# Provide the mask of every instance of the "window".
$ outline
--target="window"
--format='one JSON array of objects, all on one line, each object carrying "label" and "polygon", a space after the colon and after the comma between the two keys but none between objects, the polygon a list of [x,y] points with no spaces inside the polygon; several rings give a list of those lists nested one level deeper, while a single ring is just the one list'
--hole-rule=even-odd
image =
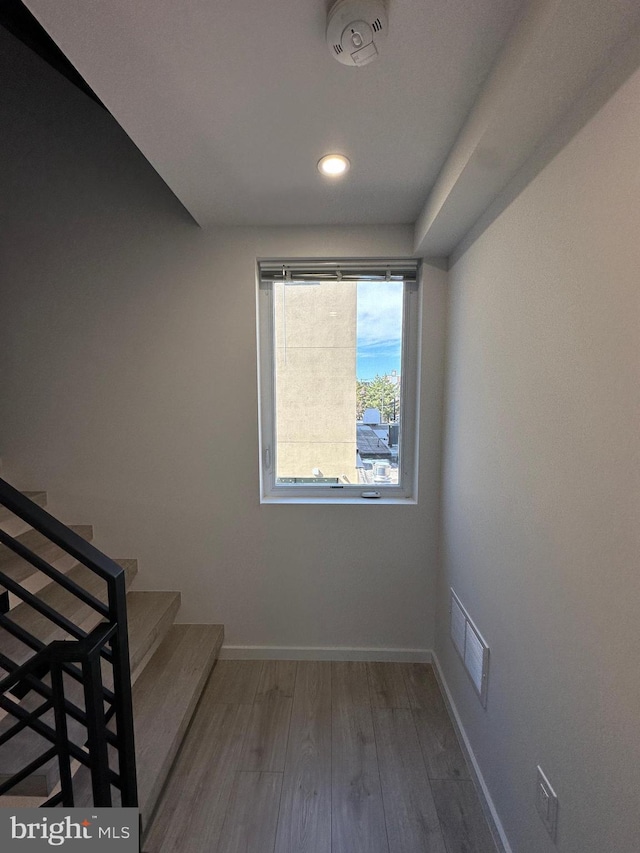
[{"label": "window", "polygon": [[417,260],[380,260],[286,261],[259,261],[258,271],[259,370],[261,457],[261,497],[262,501],[356,500],[405,500],[415,498],[418,334],[419,316]]}]

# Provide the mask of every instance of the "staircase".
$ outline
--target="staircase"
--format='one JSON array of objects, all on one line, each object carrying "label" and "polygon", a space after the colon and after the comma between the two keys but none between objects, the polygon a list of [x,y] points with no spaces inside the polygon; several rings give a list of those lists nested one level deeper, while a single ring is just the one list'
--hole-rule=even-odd
[{"label": "staircase", "polygon": [[[143,831],[149,822],[223,640],[223,626],[173,624],[180,606],[180,592],[140,592],[129,589],[138,571],[136,559],[109,560],[90,545],[94,530],[90,526],[64,527],[44,511],[47,501],[46,492],[18,492],[0,479],[0,607],[0,806],[10,804],[5,796],[34,798],[30,805],[139,805]],[[124,593],[120,611],[127,624],[114,625],[114,584],[120,584]],[[134,750],[127,738],[127,707],[133,715]],[[119,654],[124,646],[129,655],[119,670]],[[82,655],[93,655],[94,670]],[[57,741],[52,747],[51,730],[55,730]]]}]

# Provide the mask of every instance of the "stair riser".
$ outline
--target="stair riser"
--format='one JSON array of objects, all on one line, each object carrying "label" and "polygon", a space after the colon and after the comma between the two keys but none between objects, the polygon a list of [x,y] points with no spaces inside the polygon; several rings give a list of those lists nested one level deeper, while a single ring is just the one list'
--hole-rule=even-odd
[{"label": "stair riser", "polygon": [[179,595],[178,595],[155,625],[153,630],[144,644],[139,647],[130,647],[130,662],[132,673],[132,684],[135,684],[147,664],[156,651],[174,622],[180,608],[181,600]]},{"label": "stair riser", "polygon": [[[222,627],[210,625],[176,625],[170,631],[134,687],[133,695],[139,801],[143,831],[149,826],[153,813],[205,685],[219,652],[223,637]],[[90,779],[86,768],[81,768],[77,777],[79,784],[76,790],[76,805],[88,807],[91,803]]]},{"label": "stair riser", "polygon": [[[178,728],[174,731],[170,747],[162,763],[157,769],[150,783],[145,777],[144,768],[145,757],[137,748],[139,769],[141,822],[144,840],[144,835],[150,827],[152,817],[197,705],[218,656],[223,640],[223,631],[220,630],[216,641],[209,647],[207,657],[188,704],[184,709],[183,715]],[[134,717],[136,707],[134,693]],[[143,787],[146,781],[147,787]]]}]

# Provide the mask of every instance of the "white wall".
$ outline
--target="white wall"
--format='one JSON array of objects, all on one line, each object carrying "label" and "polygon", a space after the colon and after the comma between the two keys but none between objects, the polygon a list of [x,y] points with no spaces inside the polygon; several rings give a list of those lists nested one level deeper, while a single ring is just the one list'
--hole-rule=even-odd
[{"label": "white wall", "polygon": [[[640,447],[640,207],[640,74],[635,74],[459,260],[451,270],[443,496],[444,538],[436,649],[447,682],[514,853],[636,853],[640,844],[640,671],[637,658],[640,604],[640,479],[638,463]],[[448,586],[454,587],[491,646],[488,707],[482,710],[448,638]],[[560,799],[557,848],[552,845],[534,810],[536,764],[546,772]]]},{"label": "white wall", "polygon": [[255,306],[256,256],[401,255],[411,252],[410,227],[200,231],[111,118],[7,35],[1,38],[3,151],[0,166],[2,293],[0,454],[4,461],[4,475],[22,488],[47,488],[53,508],[69,522],[93,522],[98,544],[112,555],[140,558],[139,588],[179,588],[183,594],[182,621],[223,622],[230,645],[383,647],[390,649],[430,649],[433,643],[445,272],[429,267],[425,283],[422,459],[419,506],[261,506],[259,502]]}]

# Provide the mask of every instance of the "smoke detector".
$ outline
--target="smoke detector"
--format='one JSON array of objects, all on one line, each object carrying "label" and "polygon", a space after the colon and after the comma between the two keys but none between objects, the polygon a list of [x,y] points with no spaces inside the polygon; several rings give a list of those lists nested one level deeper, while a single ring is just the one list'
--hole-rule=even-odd
[{"label": "smoke detector", "polygon": [[336,0],[329,12],[327,24],[327,43],[332,56],[342,64],[354,67],[362,66],[371,62],[378,56],[381,44],[386,39],[388,28],[388,21],[383,0]]}]

